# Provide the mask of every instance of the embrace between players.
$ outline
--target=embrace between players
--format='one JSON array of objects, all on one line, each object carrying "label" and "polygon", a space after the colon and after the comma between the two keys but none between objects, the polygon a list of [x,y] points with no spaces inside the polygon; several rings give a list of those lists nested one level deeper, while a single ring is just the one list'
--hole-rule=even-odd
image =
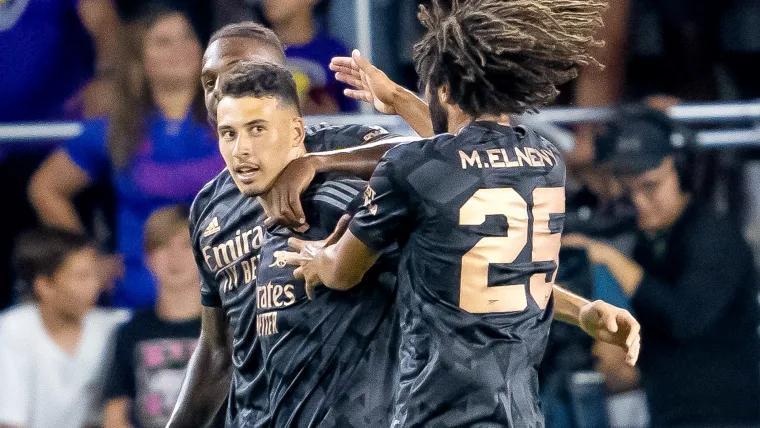
[{"label": "embrace between players", "polygon": [[191,211],[191,237],[202,280],[202,333],[168,428],[207,426],[226,399],[227,427],[544,427],[537,391],[537,368],[542,358],[552,317],[578,325],[594,337],[626,348],[628,364],[635,364],[640,344],[638,323],[625,311],[602,302],[589,302],[554,285],[564,214],[565,165],[558,150],[530,129],[509,126],[509,115],[541,107],[555,98],[556,86],[576,77],[578,66],[594,60],[588,55],[604,4],[599,0],[541,0],[508,2],[483,0],[457,2],[445,9],[437,4],[419,14],[428,31],[416,48],[415,62],[430,104],[394,84],[358,54],[332,61],[338,78],[354,87],[346,95],[372,103],[380,112],[401,115],[425,139],[415,141],[392,136],[381,128],[357,125],[304,127],[294,82],[284,67],[283,46],[273,33],[253,23],[228,25],[213,36],[204,56],[202,79],[210,120],[215,124],[226,168],[199,193]]}]

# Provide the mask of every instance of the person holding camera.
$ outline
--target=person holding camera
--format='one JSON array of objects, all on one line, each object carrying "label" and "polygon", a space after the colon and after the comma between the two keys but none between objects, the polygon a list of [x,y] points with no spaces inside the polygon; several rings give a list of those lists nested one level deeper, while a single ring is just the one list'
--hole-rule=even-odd
[{"label": "person holding camera", "polygon": [[646,108],[622,109],[603,137],[609,139],[612,148],[607,164],[636,207],[638,235],[632,259],[611,246],[578,234],[567,235],[563,241],[565,246],[585,248],[593,262],[606,266],[631,300],[633,309],[641,324],[643,342],[640,361],[643,385],[647,394],[653,427],[729,427],[760,426],[760,342],[758,335],[757,278],[751,251],[736,223],[718,213],[691,190],[685,153],[674,146],[686,141],[686,133],[680,132],[665,114]]}]

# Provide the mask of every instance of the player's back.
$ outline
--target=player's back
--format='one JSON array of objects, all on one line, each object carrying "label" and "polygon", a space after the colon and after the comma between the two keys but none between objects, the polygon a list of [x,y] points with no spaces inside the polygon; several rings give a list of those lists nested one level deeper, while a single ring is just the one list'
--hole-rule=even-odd
[{"label": "player's back", "polygon": [[396,291],[394,254],[386,255],[355,289],[346,292],[317,287],[313,301],[306,297],[303,281],[293,279],[293,266],[277,266],[274,252],[289,250],[288,239],[295,236],[310,240],[325,239],[354,199],[360,198],[367,182],[353,179],[326,180],[319,176],[302,197],[310,229],[303,235],[297,235],[287,228],[275,227],[266,231],[257,278],[257,311],[256,320],[268,390],[270,427],[303,427],[388,428],[394,387],[397,383],[399,321],[395,307]]},{"label": "player's back", "polygon": [[[404,239],[399,272],[399,305],[402,309],[401,381],[395,408],[394,427],[543,427],[538,401],[536,370],[542,356],[551,318],[549,295],[556,268],[564,209],[564,164],[555,147],[528,129],[505,127],[491,122],[478,122],[463,129],[458,135],[443,135],[390,150],[372,180],[369,200],[350,229],[362,242],[383,242],[371,233],[398,222],[406,225],[392,234]],[[384,186],[395,187],[395,191],[384,190]],[[387,214],[394,210],[404,213]]]}]

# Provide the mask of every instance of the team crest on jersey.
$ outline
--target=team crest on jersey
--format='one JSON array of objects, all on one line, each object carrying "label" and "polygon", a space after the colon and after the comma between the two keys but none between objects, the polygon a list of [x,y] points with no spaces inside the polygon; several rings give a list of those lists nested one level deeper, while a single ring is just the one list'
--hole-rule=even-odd
[{"label": "team crest on jersey", "polygon": [[28,5],[29,0],[0,0],[0,31],[4,31],[10,29],[16,24]]},{"label": "team crest on jersey", "polygon": [[376,215],[377,211],[377,205],[373,203],[373,201],[376,195],[375,191],[368,185],[365,190],[364,195],[364,207],[368,209],[368,210],[372,215]]},{"label": "team crest on jersey", "polygon": [[368,132],[368,133],[364,135],[363,140],[365,143],[379,136],[380,135],[386,134],[389,132],[384,129],[380,127],[375,126],[371,126],[372,130]]}]

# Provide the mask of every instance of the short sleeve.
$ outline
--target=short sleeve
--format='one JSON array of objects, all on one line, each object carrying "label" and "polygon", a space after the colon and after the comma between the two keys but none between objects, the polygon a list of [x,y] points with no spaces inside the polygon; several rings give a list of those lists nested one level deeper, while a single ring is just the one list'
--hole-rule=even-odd
[{"label": "short sleeve", "polygon": [[116,340],[112,362],[106,382],[104,394],[105,399],[109,400],[124,397],[135,398],[135,386],[134,355],[135,345],[133,336],[131,334],[131,322],[119,328],[116,336]]},{"label": "short sleeve", "polygon": [[414,204],[410,201],[411,196],[401,184],[395,175],[394,166],[389,159],[384,158],[377,167],[364,193],[363,204],[353,219],[349,227],[352,233],[367,246],[376,251],[381,251],[396,242],[402,228],[406,229],[413,223],[414,215],[411,208]]},{"label": "short sleeve", "polygon": [[319,152],[337,150],[355,147],[374,142],[394,136],[383,128],[378,126],[356,125],[334,126],[323,123],[317,125],[311,126],[306,129],[306,138],[305,142],[306,148],[309,152]]},{"label": "short sleeve", "polygon": [[0,380],[0,425],[19,426],[28,426],[30,422],[28,418],[30,411],[30,399],[29,382],[31,378],[29,363],[29,357],[21,353],[22,349],[13,339],[9,330],[10,326],[0,323]]},{"label": "short sleeve", "polygon": [[203,306],[210,307],[222,307],[221,297],[217,288],[214,286],[215,280],[213,273],[208,270],[199,240],[201,232],[197,230],[197,218],[195,214],[197,202],[196,200],[190,210],[189,223],[189,229],[195,261],[201,275],[200,282],[201,302]]},{"label": "short sleeve", "polygon": [[83,131],[81,135],[68,141],[63,144],[62,149],[74,163],[86,173],[91,181],[97,181],[105,176],[109,173],[111,164],[106,142],[106,121],[102,120],[93,120],[85,122],[83,126]]}]

